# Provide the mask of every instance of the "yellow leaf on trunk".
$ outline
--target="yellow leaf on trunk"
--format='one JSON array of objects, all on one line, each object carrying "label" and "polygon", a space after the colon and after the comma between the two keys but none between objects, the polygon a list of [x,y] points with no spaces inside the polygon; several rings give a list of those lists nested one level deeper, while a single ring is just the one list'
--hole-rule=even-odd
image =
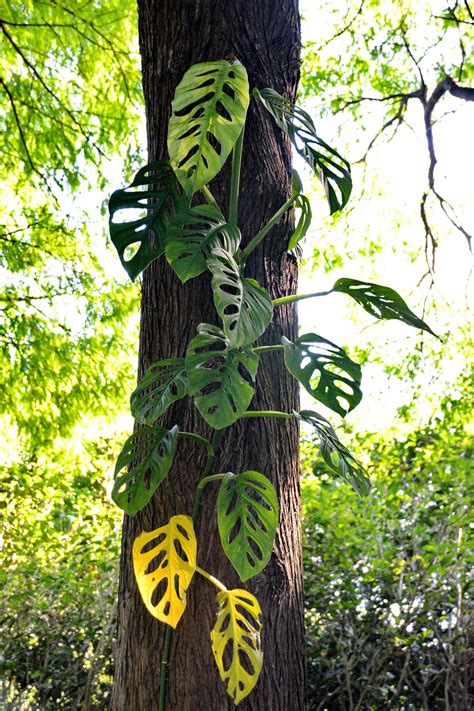
[{"label": "yellow leaf on trunk", "polygon": [[133,546],[133,562],[135,575],[141,596],[149,612],[159,620],[175,628],[184,612],[186,605],[186,593],[195,571],[196,565],[197,544],[191,517],[183,515],[178,515],[171,518],[166,525],[149,532],[142,532],[135,540]]}]

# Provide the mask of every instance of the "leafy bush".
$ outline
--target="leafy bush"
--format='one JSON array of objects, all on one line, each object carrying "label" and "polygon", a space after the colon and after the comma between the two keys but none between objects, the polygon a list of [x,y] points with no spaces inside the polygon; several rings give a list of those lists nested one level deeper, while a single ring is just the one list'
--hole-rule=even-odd
[{"label": "leafy bush", "polygon": [[4,475],[0,500],[6,522],[1,553],[2,611],[0,623],[1,672],[4,679],[0,692],[1,708],[22,709],[102,709],[106,708],[112,675],[112,652],[119,532],[119,519],[106,494],[103,473],[109,468],[112,452],[107,437],[79,446],[77,451],[56,447],[54,464],[46,463],[45,456],[30,457],[11,465]]},{"label": "leafy bush", "polygon": [[468,378],[464,379],[456,396],[444,401],[437,419],[422,431],[414,432],[403,441],[364,437],[363,450],[372,450],[370,467],[374,486],[368,499],[358,499],[348,486],[328,477],[318,459],[314,461],[312,443],[306,443],[304,465],[307,475],[303,483],[304,509],[304,544],[307,638],[310,706],[312,710],[394,709],[419,711],[455,708],[460,711],[472,708],[474,689],[469,684],[469,667],[474,659],[468,641],[474,630],[469,575],[473,565],[471,531],[468,519],[473,490],[468,471],[473,452],[468,420],[473,407]]}]

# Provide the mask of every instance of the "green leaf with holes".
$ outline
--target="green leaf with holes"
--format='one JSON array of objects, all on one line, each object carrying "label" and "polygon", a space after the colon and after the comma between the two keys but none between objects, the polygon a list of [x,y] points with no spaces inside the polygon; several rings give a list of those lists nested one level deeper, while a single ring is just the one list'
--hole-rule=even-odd
[{"label": "green leaf with holes", "polygon": [[189,344],[186,356],[186,366],[189,383],[189,394],[194,396],[196,406],[207,423],[216,429],[222,429],[233,424],[249,406],[254,394],[253,383],[255,379],[258,365],[258,357],[250,348],[231,349],[228,339],[220,328],[207,324],[199,324],[198,333]]},{"label": "green leaf with holes", "polygon": [[362,465],[358,462],[344,445],[339,440],[336,433],[328,420],[316,412],[308,410],[304,410],[299,413],[294,412],[295,416],[302,421],[312,426],[316,431],[319,438],[321,455],[323,459],[331,470],[338,474],[345,481],[352,486],[359,495],[367,495],[371,487],[370,481]]},{"label": "green leaf with holes", "polygon": [[427,331],[435,337],[439,338],[424,321],[417,317],[409,308],[406,303],[398,293],[391,288],[371,283],[348,278],[340,278],[334,285],[332,291],[348,294],[368,312],[375,317],[381,319],[396,319],[416,328]]},{"label": "green leaf with holes", "polygon": [[268,292],[253,279],[241,278],[239,266],[233,257],[223,249],[217,248],[212,251],[207,263],[212,275],[212,287],[215,306],[218,313],[223,322],[224,331],[232,347],[246,346],[254,342],[266,329],[272,319],[273,304]]},{"label": "green leaf with holes", "polygon": [[314,333],[310,333],[300,336],[294,344],[283,336],[284,356],[285,364],[288,370],[305,388],[312,396],[337,413],[344,416],[358,405],[362,397],[360,386],[361,378],[361,369],[360,365],[351,360],[345,351],[330,341]]},{"label": "green leaf with holes", "polygon": [[[158,161],[142,168],[128,187],[115,191],[109,199],[109,228],[111,239],[118,252],[121,263],[133,281],[152,261],[163,254],[165,250],[168,217],[173,214],[184,198],[177,193],[177,181],[168,161]],[[130,215],[124,222],[118,218],[124,216],[124,212]]]},{"label": "green leaf with holes", "polygon": [[172,115],[169,122],[168,135],[168,148],[171,164],[177,178],[187,194],[191,195],[208,183],[215,177],[224,164],[244,126],[249,100],[249,90],[246,70],[239,62],[231,63],[224,60],[195,64],[185,74],[176,90],[172,105]]},{"label": "green leaf with holes", "polygon": [[185,358],[172,358],[158,361],[151,365],[132,394],[130,402],[132,416],[139,422],[145,424],[153,424],[168,408],[174,402],[184,397],[188,391],[188,382],[185,367]]},{"label": "green leaf with holes", "polygon": [[145,507],[153,495],[158,486],[168,473],[171,466],[179,427],[175,426],[170,430],[156,425],[141,428],[127,439],[118,458],[115,469],[115,480],[112,492],[112,498],[117,505],[127,513],[132,516]]},{"label": "green leaf with holes", "polygon": [[314,171],[324,187],[331,214],[341,210],[348,202],[352,189],[352,177],[349,163],[335,150],[318,136],[312,119],[307,112],[296,106],[272,89],[266,88],[260,90],[254,89],[253,94],[273,116],[277,124],[289,137],[298,153]]},{"label": "green leaf with holes", "polygon": [[254,576],[264,569],[270,559],[279,518],[279,509],[277,496],[271,482],[263,475],[254,471],[247,471],[236,474],[229,472],[224,476],[219,491],[217,505],[218,528],[222,545],[225,553],[243,581]]},{"label": "green leaf with holes", "polygon": [[234,225],[228,224],[224,216],[216,207],[204,204],[188,208],[184,206],[177,214],[170,224],[166,246],[166,258],[183,283],[207,270],[207,259],[212,249],[216,247],[222,247],[233,255],[239,247],[241,237],[239,229]]}]

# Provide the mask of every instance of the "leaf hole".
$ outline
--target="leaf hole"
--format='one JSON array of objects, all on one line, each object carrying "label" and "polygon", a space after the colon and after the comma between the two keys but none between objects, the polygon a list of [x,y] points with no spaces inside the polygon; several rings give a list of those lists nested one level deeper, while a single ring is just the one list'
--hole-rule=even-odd
[{"label": "leaf hole", "polygon": [[[235,93],[231,86],[230,85],[226,83],[222,88],[222,92],[224,93],[232,99],[235,99]],[[235,77],[231,77],[231,74],[229,74],[229,77],[233,78]]]},{"label": "leaf hole", "polygon": [[163,578],[159,583],[154,589],[151,595],[150,602],[153,607],[156,607],[165,596],[168,588],[168,582],[166,578]]},{"label": "leaf hole", "polygon": [[255,555],[259,561],[263,561],[263,553],[261,549],[254,540],[250,537],[248,539],[249,548],[250,547]]},{"label": "leaf hole", "polygon": [[232,117],[224,105],[220,100],[216,104],[216,110],[221,117],[230,122],[232,122]]},{"label": "leaf hole", "polygon": [[[188,104],[180,110],[174,112],[175,117],[182,117],[186,116],[191,113],[194,109],[202,104],[204,104],[208,101],[214,96],[214,92],[210,91],[195,101]],[[212,78],[209,82],[204,82],[202,86],[209,84],[210,85],[215,82]]]},{"label": "leaf hole", "polygon": [[147,567],[146,572],[145,570],[145,575],[148,575],[154,572],[159,568],[160,568],[162,563],[166,556],[166,551],[162,549],[159,554],[152,559]]},{"label": "leaf hole", "polygon": [[246,672],[252,676],[256,673],[250,659],[249,655],[244,650],[240,649],[238,651],[239,662],[242,667]]},{"label": "leaf hole", "polygon": [[173,541],[174,547],[178,556],[180,557],[180,559],[186,563],[190,561],[180,542],[176,537]]},{"label": "leaf hole", "polygon": [[240,517],[239,517],[231,529],[228,535],[228,542],[229,544],[233,542],[238,535],[241,529],[242,525],[242,521]]},{"label": "leaf hole", "polygon": [[130,262],[135,256],[138,252],[140,248],[141,244],[140,242],[136,242],[126,247],[125,248],[123,252],[123,258],[125,262]]},{"label": "leaf hole", "polygon": [[159,546],[165,540],[166,536],[167,535],[163,533],[152,539],[145,544],[140,550],[140,554],[143,554],[150,551],[155,547]]},{"label": "leaf hole", "polygon": [[184,527],[179,524],[177,525],[177,529],[182,536],[187,540],[190,540],[190,537],[188,532]]}]

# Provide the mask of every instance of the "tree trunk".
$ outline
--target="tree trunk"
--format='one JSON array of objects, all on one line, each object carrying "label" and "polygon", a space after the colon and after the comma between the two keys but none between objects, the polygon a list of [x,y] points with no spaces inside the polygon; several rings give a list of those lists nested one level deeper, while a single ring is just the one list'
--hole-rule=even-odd
[{"label": "tree trunk", "polygon": [[[222,551],[215,520],[216,485],[207,486],[198,524],[198,565],[222,580],[228,588],[245,587],[256,595],[263,610],[263,669],[255,690],[238,706],[243,711],[301,711],[304,707],[305,688],[298,448],[297,422],[274,419],[245,419],[223,432],[213,472],[259,470],[273,481],[282,507],[273,556],[265,570],[243,586]],[[247,68],[251,86],[269,87],[294,100],[299,72],[300,33],[297,0],[139,0],[139,25],[150,161],[165,157],[167,126],[174,89],[192,63],[235,56]],[[192,512],[196,484],[205,462],[205,452],[192,442],[179,440],[172,470],[149,505],[134,518],[124,517],[118,618],[119,623],[112,711],[158,711],[160,664],[165,626],[149,615],[140,599],[130,563],[133,540],[143,529],[148,531],[166,523],[172,515]],[[236,708],[225,691],[213,659],[209,636],[216,617],[215,588],[197,574],[188,593],[188,606],[174,634],[171,648],[166,707],[169,711],[218,711]],[[216,323],[208,273],[182,285],[163,258],[152,264],[143,275],[139,375],[158,358],[183,355],[200,322]],[[291,157],[289,144],[282,133],[252,100],[245,134],[238,224],[247,242],[286,200],[290,190]],[[248,261],[248,272],[276,297],[295,292],[297,277],[296,260],[285,252],[294,217],[286,215]],[[262,354],[252,409],[279,409],[290,412],[298,407],[298,387],[285,369],[280,353]],[[188,397],[172,406],[164,419],[166,425],[179,424],[180,429],[209,435],[209,430]],[[260,343],[279,343],[282,335],[293,338],[298,330],[294,305],[275,309],[274,320]],[[211,186],[220,204],[226,206],[230,170],[228,165]]]}]

